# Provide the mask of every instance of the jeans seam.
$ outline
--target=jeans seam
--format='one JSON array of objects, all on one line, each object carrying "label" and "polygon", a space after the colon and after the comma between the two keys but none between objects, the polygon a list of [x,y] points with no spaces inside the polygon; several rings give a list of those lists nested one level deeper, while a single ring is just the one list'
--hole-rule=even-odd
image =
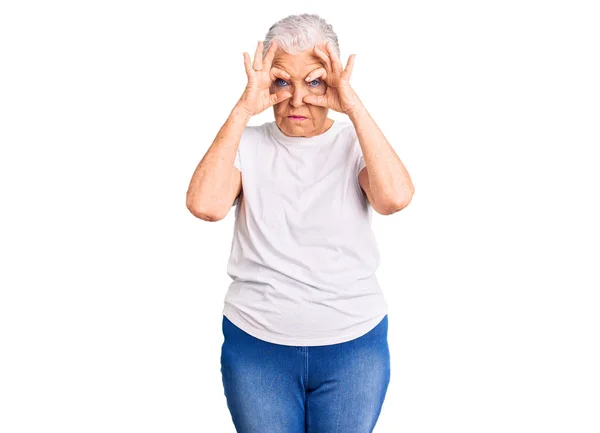
[{"label": "jeans seam", "polygon": [[[308,388],[308,365],[309,367],[308,352],[309,348],[308,347],[304,347],[305,355],[305,395],[307,394],[306,392],[306,388]],[[305,407],[306,412],[307,428],[307,433],[311,433],[310,424],[310,419],[309,406],[308,408],[309,403],[308,396],[306,396],[306,409]]]}]

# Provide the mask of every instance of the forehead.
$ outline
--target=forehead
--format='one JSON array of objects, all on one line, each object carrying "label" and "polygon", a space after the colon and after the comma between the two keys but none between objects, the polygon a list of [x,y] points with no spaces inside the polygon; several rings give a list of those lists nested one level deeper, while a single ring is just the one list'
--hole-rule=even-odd
[{"label": "forehead", "polygon": [[291,55],[280,50],[278,50],[275,55],[272,64],[272,66],[280,68],[284,70],[293,76],[296,75],[301,75],[309,72],[323,65],[320,58],[315,55],[310,50],[299,53],[295,55]]}]

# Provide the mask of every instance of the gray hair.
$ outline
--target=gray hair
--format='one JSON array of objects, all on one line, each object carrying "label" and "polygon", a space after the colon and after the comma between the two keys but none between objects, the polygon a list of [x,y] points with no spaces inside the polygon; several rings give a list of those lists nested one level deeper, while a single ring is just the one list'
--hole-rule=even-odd
[{"label": "gray hair", "polygon": [[308,49],[312,50],[315,45],[329,41],[340,59],[340,51],[338,42],[338,38],[331,25],[327,23],[324,19],[315,14],[306,14],[292,15],[282,19],[271,26],[263,42],[263,57],[267,52],[273,40],[277,41],[277,46],[290,55],[295,55]]}]

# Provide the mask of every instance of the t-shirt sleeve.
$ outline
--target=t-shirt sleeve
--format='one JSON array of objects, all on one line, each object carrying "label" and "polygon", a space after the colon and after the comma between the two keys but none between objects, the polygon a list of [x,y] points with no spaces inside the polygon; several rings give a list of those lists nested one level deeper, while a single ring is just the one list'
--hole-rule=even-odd
[{"label": "t-shirt sleeve", "polygon": [[[359,140],[353,125],[352,124],[350,128],[351,138],[351,151],[353,167],[353,180],[357,190],[363,192],[359,180],[359,175],[361,170],[366,167],[366,163],[363,155]],[[361,194],[361,196],[365,201],[368,207],[370,203],[367,198],[365,193]]]},{"label": "t-shirt sleeve", "polygon": [[360,172],[365,166],[366,168],[366,163],[363,156],[361,147],[357,140],[355,151],[355,159],[354,168],[355,166],[354,180],[358,190],[362,192],[362,187],[360,186],[359,177]]},{"label": "t-shirt sleeve", "polygon": [[236,167],[241,173],[240,158],[240,152],[238,147],[236,154],[235,160],[234,163],[234,167]]},{"label": "t-shirt sleeve", "polygon": [[[240,151],[239,146],[238,148],[234,162],[234,167],[238,169],[241,173],[240,155]],[[240,193],[235,199],[232,205],[232,207],[234,207],[238,205],[241,197],[242,192],[240,190]],[[240,142],[240,147],[241,145],[241,140]]]},{"label": "t-shirt sleeve", "polygon": [[234,162],[234,166],[241,172],[243,172],[243,167],[244,155],[249,151],[253,144],[252,142],[257,132],[256,127],[251,126],[247,125],[244,129],[240,138],[240,142],[237,150]]},{"label": "t-shirt sleeve", "polygon": [[[234,167],[238,169],[241,172],[243,172],[242,162],[244,158],[244,153],[248,151],[248,148],[251,144],[251,138],[255,132],[253,127],[249,126],[246,126],[243,131],[241,136],[239,145],[236,154],[234,162]],[[236,198],[233,202],[232,207],[238,205],[242,194],[242,191]]]},{"label": "t-shirt sleeve", "polygon": [[351,133],[352,148],[352,152],[354,160],[354,173],[356,182],[358,182],[358,176],[360,172],[366,165],[358,137],[354,128],[352,124],[350,129]]},{"label": "t-shirt sleeve", "polygon": [[359,156],[358,156],[357,160],[358,158],[357,166],[358,166],[356,174],[357,178],[358,176],[358,175],[363,168],[366,167],[366,163],[363,156],[362,151],[362,150],[359,145],[358,153]]}]

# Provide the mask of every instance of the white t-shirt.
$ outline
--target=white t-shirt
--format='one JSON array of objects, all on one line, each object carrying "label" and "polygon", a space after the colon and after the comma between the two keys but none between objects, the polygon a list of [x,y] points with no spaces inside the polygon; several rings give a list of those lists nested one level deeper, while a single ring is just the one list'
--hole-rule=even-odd
[{"label": "white t-shirt", "polygon": [[235,224],[227,273],[233,280],[225,296],[223,314],[235,325],[254,337],[272,343],[294,346],[312,346],[336,344],[358,338],[374,328],[388,312],[388,306],[375,274],[380,262],[378,247],[371,226],[373,210],[358,182],[358,174],[365,164],[354,126],[350,121],[337,121],[324,133],[310,138],[286,136],[274,121],[258,126],[245,126],[234,164],[242,174],[242,192],[235,202]]}]

